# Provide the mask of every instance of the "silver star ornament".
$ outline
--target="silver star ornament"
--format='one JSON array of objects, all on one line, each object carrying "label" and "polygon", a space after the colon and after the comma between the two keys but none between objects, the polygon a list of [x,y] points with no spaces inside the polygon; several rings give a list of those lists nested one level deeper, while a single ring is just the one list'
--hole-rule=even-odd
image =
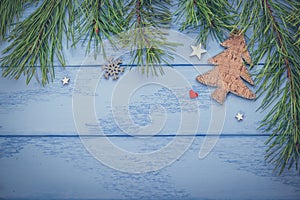
[{"label": "silver star ornament", "polygon": [[237,115],[235,116],[238,121],[244,120],[243,119],[243,114],[241,113],[237,113]]},{"label": "silver star ornament", "polygon": [[65,77],[61,80],[63,85],[65,85],[69,84],[69,81],[70,79],[66,77]]},{"label": "silver star ornament", "polygon": [[204,49],[202,49],[202,47],[201,43],[197,46],[195,46],[191,45],[191,47],[193,51],[190,56],[197,56],[199,59],[200,61],[201,57],[202,54],[208,52]]}]

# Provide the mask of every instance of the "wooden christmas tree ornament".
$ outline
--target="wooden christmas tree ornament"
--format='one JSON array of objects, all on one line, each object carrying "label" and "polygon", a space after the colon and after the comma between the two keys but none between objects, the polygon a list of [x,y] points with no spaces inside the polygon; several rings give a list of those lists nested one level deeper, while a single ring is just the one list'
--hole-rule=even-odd
[{"label": "wooden christmas tree ornament", "polygon": [[215,86],[218,88],[212,93],[211,97],[217,101],[218,103],[223,104],[226,98],[226,95],[230,92],[236,95],[249,99],[254,99],[256,96],[245,84],[242,79],[243,79],[252,85],[254,84],[252,79],[249,74],[245,64],[244,60],[249,64],[251,64],[251,58],[249,53],[246,47],[246,43],[243,34],[238,33],[234,33],[230,35],[229,39],[225,40],[221,45],[227,49],[221,53],[213,57],[209,61],[209,63],[216,64],[217,66],[204,74],[197,76],[196,79],[200,83],[211,86]]}]

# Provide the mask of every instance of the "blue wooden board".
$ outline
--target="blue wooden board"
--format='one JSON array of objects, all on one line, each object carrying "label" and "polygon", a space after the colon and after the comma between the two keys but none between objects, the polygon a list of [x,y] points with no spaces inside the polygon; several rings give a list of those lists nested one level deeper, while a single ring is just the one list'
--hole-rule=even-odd
[{"label": "blue wooden board", "polygon": [[[149,113],[152,108],[164,106],[165,113],[169,115],[169,122],[175,119],[176,115],[184,115],[192,111],[197,113],[192,121],[197,121],[198,128],[192,132],[203,134],[217,134],[221,133],[232,134],[256,134],[259,123],[265,113],[256,112],[262,99],[248,100],[229,94],[225,103],[221,106],[209,97],[215,88],[200,84],[194,79],[197,75],[202,74],[213,68],[206,60],[224,50],[216,41],[210,40],[207,47],[207,53],[202,56],[201,61],[196,57],[190,57],[191,51],[191,45],[194,45],[194,40],[189,36],[171,29],[168,40],[174,42],[179,42],[183,44],[176,47],[174,56],[173,67],[164,67],[165,75],[160,77],[146,76],[136,72],[137,68],[128,68],[118,81],[107,80],[103,78],[103,73],[101,66],[107,62],[101,54],[95,59],[93,55],[86,55],[84,49],[73,49],[65,51],[68,66],[64,69],[60,67],[56,67],[56,80],[45,87],[33,80],[28,86],[21,77],[20,81],[0,79],[0,92],[3,108],[0,112],[0,134],[74,134],[75,130],[73,115],[89,106],[94,110],[96,115],[92,122],[85,119],[84,126],[90,126],[89,132],[91,135],[95,127],[99,123],[107,134],[123,134],[122,130],[118,129],[113,120],[113,114],[118,118],[117,122],[123,120],[124,124],[116,123],[123,128],[134,123],[143,126],[150,123]],[[107,43],[108,57],[121,58],[124,64],[129,63],[131,58],[127,49],[114,49]],[[172,134],[176,131],[173,124],[164,124],[164,130],[160,130],[161,133]],[[234,116],[239,112],[243,113],[245,117],[244,123],[237,123]],[[199,98],[190,100],[189,95],[190,88],[199,93]],[[65,75],[71,79],[70,84],[63,86],[60,81]],[[76,101],[77,98],[92,97],[92,98]],[[14,119],[19,122],[18,126],[14,126]],[[133,122],[127,120],[130,114]],[[254,92],[256,87],[249,86]],[[262,68],[258,65],[255,69]],[[30,118],[27,117],[30,112]]]},{"label": "blue wooden board", "polygon": [[[214,67],[207,64],[207,59],[225,50],[215,41],[210,39],[207,44],[206,51],[201,60],[191,56],[191,45],[195,45],[194,34],[183,34],[171,29],[167,40],[183,44],[175,48],[173,67],[164,67],[165,75],[161,77],[144,76],[137,72],[138,68],[127,69],[118,81],[104,79],[101,66],[107,62],[100,53],[95,61],[93,55],[85,55],[85,46],[74,49],[64,49],[67,64],[67,68],[55,67],[56,79],[44,87],[34,79],[26,86],[24,76],[17,80],[0,79],[0,199],[300,199],[300,177],[295,170],[286,171],[280,176],[272,171],[274,165],[266,163],[264,159],[268,134],[257,128],[266,112],[256,112],[263,98],[248,100],[229,94],[224,105],[220,105],[209,97],[215,88],[204,86],[195,81],[195,77]],[[106,43],[107,57],[121,58],[124,64],[129,63],[130,59],[129,49],[114,49]],[[199,93],[199,97],[195,99],[188,98],[190,88]],[[69,85],[62,85],[61,79],[66,76],[70,78]],[[238,112],[244,113],[243,121],[237,121],[235,117]],[[8,43],[1,43],[0,50],[4,49]],[[258,87],[247,85],[254,91]],[[34,8],[30,8],[26,11],[27,15]],[[253,72],[263,66],[256,66]]]},{"label": "blue wooden board", "polygon": [[[122,172],[106,166],[93,157],[87,152],[79,138],[42,137],[34,138],[15,137],[17,138],[5,137],[0,139],[1,155],[0,178],[1,198],[28,199],[299,199],[300,177],[291,171],[281,176],[272,173],[272,167],[264,162],[264,152],[265,148],[264,141],[268,137],[233,137],[222,137],[211,153],[204,159],[199,159],[197,155],[200,147],[203,143],[203,137],[197,137],[186,153],[172,164],[157,171],[144,173],[132,173]],[[131,138],[114,138],[115,142],[121,143],[129,149],[151,148],[152,144],[145,140],[141,143],[133,142]],[[158,145],[169,139],[165,137],[152,142]]]},{"label": "blue wooden board", "polygon": [[[64,70],[57,68],[56,72],[57,80],[44,87],[34,81],[26,87],[24,79],[20,81],[0,79],[0,101],[1,105],[0,116],[0,135],[15,134],[77,134],[73,116],[91,106],[97,116],[90,120],[85,119],[84,123],[90,134],[97,133],[96,127],[100,125],[105,134],[125,134],[118,126],[127,127],[134,124],[144,126],[151,123],[150,112],[158,108],[158,117],[166,119],[165,124],[157,124],[157,129],[164,128],[158,131],[162,134],[174,134],[177,130],[172,122],[182,116],[195,116],[191,120],[198,127],[190,133],[211,134],[216,131],[228,134],[257,134],[259,122],[265,113],[255,112],[260,104],[260,99],[255,101],[242,99],[234,95],[228,95],[226,102],[221,106],[210,98],[213,88],[202,85],[196,82],[195,77],[212,67],[201,66],[199,67],[165,67],[165,75],[161,77],[143,77],[140,73],[135,73],[136,69],[129,70],[117,81],[102,79],[102,71],[100,67],[87,67],[81,68],[69,67]],[[60,79],[65,76],[71,77],[84,76],[71,81],[69,85],[62,86]],[[197,91],[200,96],[196,99],[189,99],[189,89]],[[234,116],[239,112],[244,113],[245,120],[238,122]],[[212,128],[214,121],[219,125],[218,131]],[[86,78],[94,79],[94,83],[86,83]],[[77,98],[92,97],[89,99],[76,101]],[[87,88],[88,84],[95,84],[91,88]],[[123,90],[130,85],[131,89]],[[165,111],[159,110],[162,106]],[[116,105],[112,107],[111,102]],[[116,124],[114,117],[118,120]],[[89,96],[88,92],[93,94]]]}]

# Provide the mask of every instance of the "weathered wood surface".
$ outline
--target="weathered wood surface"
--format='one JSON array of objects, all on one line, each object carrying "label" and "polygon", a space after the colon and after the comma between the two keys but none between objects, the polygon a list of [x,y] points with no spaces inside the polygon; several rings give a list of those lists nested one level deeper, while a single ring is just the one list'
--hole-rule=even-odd
[{"label": "weathered wood surface", "polygon": [[[210,100],[210,88],[197,84],[194,78],[198,71],[205,71],[209,66],[194,67],[174,67],[168,74],[176,73],[184,77],[194,90],[200,91],[199,98],[191,100],[188,96],[188,88],[180,87],[180,80],[174,80],[175,84],[167,88],[153,83],[158,80],[141,78],[128,70],[117,82],[100,78],[95,93],[91,95],[95,102],[96,117],[92,117],[92,124],[88,118],[83,118],[83,129],[78,132],[74,110],[74,95],[89,97],[88,89],[76,84],[86,80],[84,76],[74,79],[81,69],[76,67],[63,69],[57,68],[57,81],[44,87],[33,81],[29,86],[25,86],[23,81],[1,79],[0,144],[0,197],[6,199],[16,198],[35,199],[196,199],[300,199],[300,178],[296,171],[285,172],[281,177],[272,172],[273,166],[265,163],[264,159],[266,147],[264,143],[267,138],[256,128],[264,113],[255,113],[260,101],[244,100],[233,95],[229,96],[224,106],[226,112],[221,117],[215,115],[221,109],[212,111],[213,106],[220,108],[217,103]],[[134,153],[143,153],[159,151],[175,139],[176,133],[187,140],[187,151],[180,152],[175,160],[172,153],[163,156],[161,169],[143,173],[120,172],[120,166],[107,166],[97,159],[85,141],[85,137],[98,143],[107,139],[123,150]],[[119,90],[121,97],[128,94],[117,84],[129,83],[128,78],[133,82],[138,79],[143,87],[138,88],[130,97],[128,105],[129,114],[122,116],[133,120],[117,124],[113,116],[111,103],[115,91]],[[200,115],[196,132],[179,133],[180,119],[180,111],[192,116]],[[160,117],[166,115],[166,122],[163,124],[152,122],[156,118],[149,118],[149,111],[158,105],[164,107],[166,113],[159,116],[154,113],[151,117]],[[102,75],[99,67],[87,67],[82,69],[96,80]],[[134,164],[135,160],[129,160],[125,170],[140,172],[144,169]],[[134,125],[146,126],[155,123],[151,130],[159,130],[156,132],[138,132]],[[109,157],[112,149],[100,146],[99,151],[107,152],[105,159],[114,161],[114,154]],[[223,118],[224,123],[219,132],[209,131],[209,125],[218,126]],[[72,79],[68,86],[62,86],[60,79],[66,75]],[[239,122],[234,118],[236,112],[245,112],[245,119]],[[208,152],[204,153],[203,159],[198,158],[201,148],[208,146]],[[78,105],[79,115],[86,110]],[[203,140],[212,140],[213,145],[208,145]],[[188,108],[199,108],[198,113]],[[200,134],[191,145],[195,134]],[[78,101],[84,105],[92,102]],[[184,102],[185,106],[179,106],[180,101]],[[205,137],[206,134],[215,136]],[[183,95],[176,96],[176,92]],[[143,166],[147,172],[147,166]]]},{"label": "weathered wood surface", "polygon": [[[264,162],[265,141],[268,137],[233,137],[222,137],[213,150],[205,159],[199,159],[197,155],[200,147],[203,143],[203,137],[197,137],[194,142],[185,154],[172,164],[160,170],[152,172],[137,174],[122,172],[108,167],[102,164],[88,153],[78,138],[40,137],[36,138],[4,137],[0,138],[1,155],[0,162],[0,194],[1,198],[50,199],[299,199],[300,191],[300,178],[296,173],[291,171],[281,176],[272,173],[272,167]],[[152,149],[154,142],[157,146],[172,138],[157,138],[151,143],[144,139],[134,143],[132,138],[113,138],[113,140],[124,148],[139,150]]]},{"label": "weathered wood surface", "polygon": [[[174,134],[177,130],[172,120],[181,120],[181,115],[186,117],[195,116],[189,121],[199,126],[190,134],[258,134],[262,134],[261,130],[257,130],[260,121],[265,113],[255,112],[261,101],[261,97],[255,101],[243,99],[234,95],[229,94],[224,105],[220,105],[210,98],[213,88],[202,85],[196,82],[195,77],[213,67],[211,66],[198,66],[194,67],[188,66],[164,67],[166,74],[161,77],[145,77],[135,72],[137,68],[125,72],[118,81],[107,80],[103,78],[101,67],[86,67],[67,67],[66,69],[56,68],[56,78],[54,82],[44,87],[34,80],[26,87],[24,80],[14,80],[0,79],[0,102],[1,106],[0,115],[0,135],[20,134],[25,135],[77,134],[75,116],[89,107],[95,111],[96,116],[91,120],[85,119],[84,123],[90,134],[96,134],[100,131],[94,128],[100,126],[105,134],[123,135],[124,131],[133,135],[137,134],[138,130],[129,130],[131,126],[145,126],[160,120],[162,122],[153,125],[160,134]],[[189,99],[189,89],[193,89],[200,94],[197,99]],[[69,85],[62,86],[61,80],[65,75],[71,79]],[[244,113],[244,120],[239,122],[234,117],[239,112]],[[155,117],[151,118],[151,111],[154,111]],[[84,100],[79,100],[86,97],[91,97]]]},{"label": "weathered wood surface", "polygon": [[[262,99],[246,100],[231,94],[227,98],[225,104],[221,106],[209,98],[214,89],[197,83],[195,77],[214,67],[207,65],[207,59],[225,50],[217,43],[210,39],[206,48],[207,52],[200,61],[195,57],[190,57],[191,51],[190,45],[195,45],[194,36],[171,31],[168,40],[172,42],[179,42],[184,45],[176,47],[176,53],[172,68],[165,67],[165,77],[146,77],[136,73],[136,68],[127,69],[117,82],[103,79],[101,67],[106,61],[99,55],[95,61],[93,57],[85,55],[85,48],[70,49],[64,48],[68,67],[64,68],[56,67],[56,80],[44,87],[34,79],[29,85],[25,84],[24,76],[19,81],[0,78],[0,198],[7,199],[300,199],[300,178],[296,171],[291,170],[280,176],[272,171],[273,167],[264,161],[266,147],[264,143],[268,137],[257,128],[265,113],[256,112]],[[107,53],[109,57],[121,58],[125,64],[131,60],[127,49],[114,50],[107,45]],[[108,141],[131,155],[120,159]],[[189,99],[190,88],[199,93],[199,98]],[[63,86],[61,80],[65,75],[71,79],[70,84]],[[244,113],[244,120],[239,122],[234,117],[239,112]],[[153,162],[142,162],[148,152]],[[8,43],[1,43],[0,50],[6,47]],[[135,153],[143,156],[134,158]],[[255,87],[249,87],[255,91]]]}]

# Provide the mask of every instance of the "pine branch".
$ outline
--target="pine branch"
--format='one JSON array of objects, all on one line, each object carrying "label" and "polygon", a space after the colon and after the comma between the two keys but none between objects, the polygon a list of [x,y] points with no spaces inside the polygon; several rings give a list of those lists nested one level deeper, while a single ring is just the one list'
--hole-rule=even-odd
[{"label": "pine branch", "polygon": [[212,1],[200,0],[188,0],[184,1],[179,1],[178,8],[175,14],[177,17],[176,22],[182,21],[180,30],[189,30],[198,32],[197,41],[205,45],[209,35],[212,35],[215,39],[219,41],[223,41],[225,35],[228,35],[228,31],[230,31],[234,28],[233,23],[235,15],[234,10],[230,5],[227,0],[216,0]]},{"label": "pine branch", "polygon": [[36,0],[0,0],[0,17],[1,21],[0,32],[0,40],[5,40],[6,34],[10,31],[11,27],[11,26],[14,22],[18,22],[21,15],[25,8],[31,3],[35,1]]},{"label": "pine branch", "polygon": [[65,63],[62,50],[63,46],[62,41],[64,32],[67,33],[67,25],[65,19],[65,15],[67,11],[71,16],[73,9],[72,0],[63,0],[59,1],[55,0],[50,0],[44,2],[36,11],[23,21],[18,24],[13,30],[9,38],[9,41],[14,40],[3,52],[5,56],[0,59],[0,63],[3,68],[3,76],[6,77],[18,79],[23,73],[27,78],[27,85],[34,75],[38,80],[37,73],[37,66],[39,65],[43,85],[50,81],[49,79],[53,80],[54,76],[53,64],[55,56],[63,66]]},{"label": "pine branch", "polygon": [[[300,61],[300,2],[293,0],[266,0],[254,1],[250,0],[236,1],[238,6],[239,14],[235,13],[228,0],[187,0],[178,2],[177,21],[182,21],[181,30],[196,30],[199,34],[197,38],[198,42],[205,44],[209,35],[212,35],[215,39],[220,40],[232,29],[242,29],[242,33],[250,29],[253,33],[249,43],[254,64],[265,58],[265,66],[258,72],[256,81],[259,86],[257,93],[264,98],[259,110],[271,109],[263,120],[260,127],[272,134],[266,143],[269,144],[266,159],[274,164],[281,174],[286,167],[290,168],[294,166],[298,169],[300,150],[300,121],[299,117],[300,109],[300,71],[299,67]],[[27,83],[40,72],[42,77],[42,85],[54,79],[54,70],[53,65],[54,59],[58,59],[60,63],[64,65],[62,37],[66,35],[68,41],[70,37],[76,35],[74,46],[83,38],[83,42],[88,42],[87,53],[94,45],[95,55],[100,48],[104,53],[103,39],[108,39],[113,43],[111,36],[126,30],[121,39],[131,50],[132,62],[142,66],[141,71],[147,74],[159,74],[155,66],[166,63],[173,58],[171,53],[173,44],[166,41],[166,32],[161,28],[169,28],[172,17],[170,11],[170,0],[128,0],[124,6],[121,0],[82,0],[79,8],[74,12],[73,2],[77,5],[77,0],[47,0],[34,13],[15,27],[9,37],[10,44],[3,52],[4,56],[0,60],[0,64],[3,68],[3,76],[18,79],[23,73],[27,78]],[[1,5],[0,9],[1,17],[0,38],[4,38],[13,22],[18,19],[27,3],[35,0],[18,1],[14,0],[0,0]],[[236,17],[238,25],[233,25]],[[163,73],[162,68],[158,70]]]},{"label": "pine branch", "polygon": [[[300,45],[300,9],[299,7],[300,5],[297,5],[297,2],[295,2],[295,6],[298,6],[298,9],[297,7],[291,11],[289,15],[287,17],[287,21],[291,26],[296,28],[296,32],[294,36],[294,37],[296,41],[295,45]],[[300,4],[299,2],[298,4]]]},{"label": "pine branch", "polygon": [[123,8],[124,8],[123,1],[119,0],[83,0],[80,5],[75,12],[75,21],[76,25],[75,28],[76,32],[76,36],[75,41],[73,45],[74,47],[81,39],[83,44],[87,43],[87,53],[91,52],[90,51],[91,45],[93,46],[94,52],[95,57],[101,51],[105,57],[105,49],[103,44],[103,40],[108,39],[111,43],[115,43],[111,38],[112,35],[118,34],[123,31],[124,23],[123,15],[124,17]]},{"label": "pine branch", "polygon": [[169,10],[170,4],[170,0],[154,0],[150,1],[134,0],[130,0],[126,6],[128,9],[128,14],[125,20],[128,27],[127,33],[124,34],[121,39],[126,46],[129,46],[131,50],[132,61],[130,62],[137,64],[141,68],[141,72],[147,74],[147,75],[151,72],[152,75],[158,75],[157,66],[159,67],[160,74],[163,74],[162,68],[159,66],[163,63],[167,63],[173,58],[171,53],[172,48],[175,44],[167,42],[165,37],[167,33],[161,29],[170,27],[171,20],[171,14]]},{"label": "pine branch", "polygon": [[[266,56],[264,68],[259,71],[257,75],[258,93],[261,97],[264,93],[265,96],[259,109],[264,110],[273,107],[262,121],[260,128],[265,128],[265,131],[271,131],[272,134],[266,143],[269,144],[266,159],[276,165],[275,169],[278,169],[281,174],[287,165],[290,169],[293,165],[298,170],[299,159],[300,129],[300,121],[299,117],[300,109],[300,90],[299,86],[300,82],[300,71],[299,67],[300,59],[300,50],[299,45],[295,45],[296,41],[294,36],[297,35],[298,28],[291,18],[291,13],[299,12],[300,5],[299,2],[289,0],[278,2],[269,0],[253,1],[248,0],[240,4],[241,12],[238,26],[245,27],[244,32],[249,28],[253,28],[253,35],[250,42],[250,47],[253,51],[254,63],[258,62]],[[257,48],[254,47],[257,43]]]}]

